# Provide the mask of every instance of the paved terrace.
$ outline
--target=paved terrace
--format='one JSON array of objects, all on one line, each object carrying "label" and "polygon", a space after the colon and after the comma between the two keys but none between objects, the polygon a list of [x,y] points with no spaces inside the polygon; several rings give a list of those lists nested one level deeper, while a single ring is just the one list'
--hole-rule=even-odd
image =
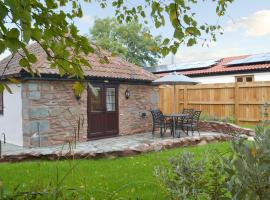
[{"label": "paved terrace", "polygon": [[90,157],[122,156],[128,155],[132,155],[147,152],[154,151],[158,151],[164,149],[176,147],[180,147],[199,144],[206,144],[210,142],[219,141],[223,141],[228,140],[232,137],[226,134],[207,132],[202,132],[200,136],[196,133],[194,133],[194,136],[189,136],[182,134],[180,138],[174,138],[168,134],[161,138],[157,133],[153,138],[151,133],[137,134],[136,135],[122,136],[79,143],[71,146],[67,144],[62,145],[58,145],[47,147],[28,148],[24,148],[9,144],[2,144],[2,161],[13,161],[29,159],[55,159],[73,157],[81,158]]}]

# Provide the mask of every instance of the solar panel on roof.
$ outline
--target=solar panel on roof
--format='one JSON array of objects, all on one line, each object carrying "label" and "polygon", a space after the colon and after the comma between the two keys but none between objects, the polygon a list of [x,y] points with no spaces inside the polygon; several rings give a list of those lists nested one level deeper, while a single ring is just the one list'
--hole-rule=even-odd
[{"label": "solar panel on roof", "polygon": [[248,64],[257,63],[270,62],[270,53],[265,53],[263,54],[258,54],[249,56],[245,58],[232,61],[226,64],[226,66],[232,66],[237,65]]},{"label": "solar panel on roof", "polygon": [[147,70],[151,72],[163,72],[174,71],[187,70],[198,69],[207,68],[212,66],[218,63],[219,60],[215,59],[211,60],[200,61],[188,63],[177,64],[163,65],[155,67],[144,68]]}]

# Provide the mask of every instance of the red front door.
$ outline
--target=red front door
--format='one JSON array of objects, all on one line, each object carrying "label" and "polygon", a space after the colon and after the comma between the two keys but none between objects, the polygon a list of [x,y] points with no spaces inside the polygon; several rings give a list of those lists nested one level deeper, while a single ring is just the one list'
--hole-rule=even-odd
[{"label": "red front door", "polygon": [[92,84],[93,87],[88,87],[88,138],[94,138],[112,136],[117,135],[119,131],[118,118],[118,85],[111,84],[107,84]]}]

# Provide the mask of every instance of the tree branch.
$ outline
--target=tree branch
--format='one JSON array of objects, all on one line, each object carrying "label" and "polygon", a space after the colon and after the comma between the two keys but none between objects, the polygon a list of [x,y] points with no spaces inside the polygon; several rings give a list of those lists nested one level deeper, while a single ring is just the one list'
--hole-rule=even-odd
[{"label": "tree branch", "polygon": [[0,78],[1,82],[2,81],[5,73],[10,63],[14,57],[16,53],[17,52],[13,53],[11,57],[4,68]]}]

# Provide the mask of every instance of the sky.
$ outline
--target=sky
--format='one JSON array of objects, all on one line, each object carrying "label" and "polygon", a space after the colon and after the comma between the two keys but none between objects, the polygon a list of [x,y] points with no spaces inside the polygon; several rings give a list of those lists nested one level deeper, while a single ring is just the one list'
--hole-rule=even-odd
[{"label": "sky", "polygon": [[[217,37],[217,42],[209,44],[209,48],[200,44],[190,47],[181,46],[174,57],[174,63],[179,63],[225,57],[230,56],[251,54],[264,53],[270,52],[270,0],[235,0],[228,8],[225,16],[219,19],[218,18],[215,13],[215,6],[212,0],[202,1],[193,9],[197,14],[198,21],[202,23],[205,22],[215,24],[217,23],[222,26],[224,30],[224,34]],[[81,34],[89,34],[89,28],[94,25],[94,20],[97,18],[114,17],[114,9],[110,6],[104,9],[100,8],[99,4],[93,3],[89,4],[82,1],[82,5],[84,16],[81,18],[74,21],[80,31]],[[153,35],[160,35],[163,37],[170,37],[173,33],[173,29],[168,22],[164,28],[156,29],[150,22],[149,27]],[[172,61],[172,56],[168,55],[167,57],[160,59],[159,64],[170,64]],[[135,1],[129,0],[127,4],[134,5]],[[0,55],[0,59],[6,56],[8,53],[7,51],[4,55]],[[136,3],[144,2],[141,0],[136,0]]]},{"label": "sky", "polygon": [[[190,47],[181,46],[174,58],[174,63],[180,63],[185,62],[219,58],[231,56],[251,54],[264,53],[270,52],[270,0],[236,0],[229,6],[225,16],[218,20],[218,18],[215,13],[215,6],[211,0],[208,1],[199,3],[195,9],[198,18],[201,23],[206,22],[214,24],[218,22],[224,28],[224,34],[217,37],[218,38],[217,42],[211,44],[207,47],[200,44]],[[93,25],[95,18],[114,17],[114,11],[110,6],[106,9],[101,9],[96,5],[83,5],[84,17],[76,22],[82,34],[86,34],[89,33],[89,28]],[[153,35],[162,35],[162,37],[170,37],[174,30],[167,24],[165,28],[157,29],[152,25],[150,23],[149,27]],[[170,64],[172,61],[172,56],[170,55],[165,58],[160,59],[159,64]]]}]

